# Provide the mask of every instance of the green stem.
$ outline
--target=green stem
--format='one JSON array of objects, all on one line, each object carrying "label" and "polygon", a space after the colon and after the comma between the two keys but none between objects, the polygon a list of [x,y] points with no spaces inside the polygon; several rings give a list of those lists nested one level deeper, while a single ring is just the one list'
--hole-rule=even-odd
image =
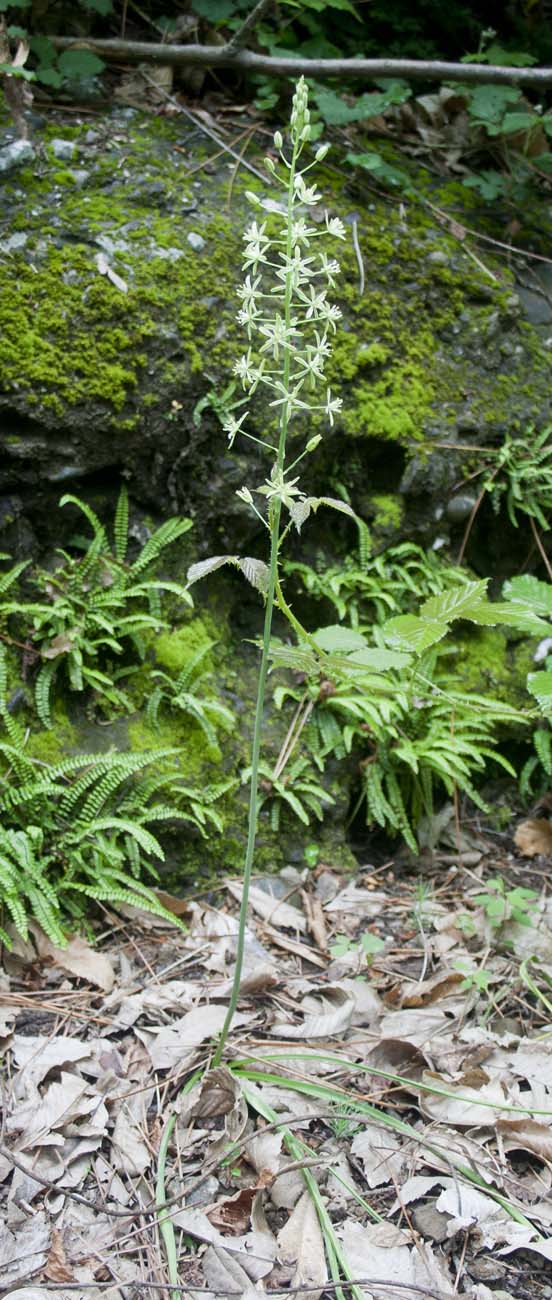
[{"label": "green stem", "polygon": [[[244,956],[249,895],[257,835],[259,768],[272,621],[278,583],[278,557],[280,541],[281,500],[275,497],[271,501],[269,514],[270,534],[270,551],[269,574],[264,623],[261,662],[259,673],[252,747],[247,843],[245,857],[235,967],[229,1005],[213,1060],[214,1068],[220,1064],[238,1002]],[[300,147],[295,141],[290,168],[287,207],[287,229],[286,256],[291,259],[292,251],[291,227],[293,215],[295,170]],[[281,475],[284,469],[288,420],[287,405],[283,403],[277,454],[277,468]],[[293,286],[293,271],[288,271],[285,284],[284,318],[286,329],[290,327]],[[284,349],[283,384],[288,392],[291,362],[290,347]]]}]

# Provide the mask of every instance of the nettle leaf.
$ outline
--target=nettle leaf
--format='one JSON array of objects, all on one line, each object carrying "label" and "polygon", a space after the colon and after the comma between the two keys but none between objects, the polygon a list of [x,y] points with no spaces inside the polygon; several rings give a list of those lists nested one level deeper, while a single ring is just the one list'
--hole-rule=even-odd
[{"label": "nettle leaf", "polygon": [[227,555],[215,556],[195,563],[188,568],[187,575],[187,584],[191,585],[223,566],[229,563],[235,563],[236,557]]},{"label": "nettle leaf", "polygon": [[346,515],[356,520],[356,513],[348,503],[339,498],[337,499],[325,496],[323,497],[309,499],[312,509],[316,511],[320,505],[326,506]]},{"label": "nettle leaf", "polygon": [[351,506],[340,498],[322,497],[306,497],[301,500],[290,502],[289,510],[293,523],[299,532],[302,525],[308,518],[311,512],[316,512],[320,506],[326,506],[356,520],[357,516]]},{"label": "nettle leaf", "polygon": [[420,608],[420,617],[432,620],[444,620],[448,622],[455,618],[469,618],[469,607],[478,607],[481,601],[486,595],[488,579],[466,583],[444,592],[425,601]]},{"label": "nettle leaf", "polygon": [[320,669],[320,661],[313,651],[307,647],[296,647],[272,644],[269,653],[273,667],[283,667],[307,676],[316,675]]},{"label": "nettle leaf", "polygon": [[367,639],[361,633],[339,625],[330,625],[319,629],[312,635],[312,639],[319,648],[328,653],[336,652],[345,653],[360,650],[369,650]]},{"label": "nettle leaf", "polygon": [[87,78],[97,75],[105,69],[105,63],[91,51],[83,49],[71,49],[65,51],[59,56],[58,63],[59,70],[66,78],[73,79]]},{"label": "nettle leaf", "polygon": [[268,589],[269,575],[269,569],[266,563],[255,558],[249,557],[245,557],[237,560],[237,566],[246,578],[249,583],[257,590],[266,595]]},{"label": "nettle leaf", "polygon": [[188,586],[227,564],[237,567],[255,588],[265,594],[268,588],[269,569],[265,563],[253,557],[243,557],[228,555],[223,556],[215,556],[190,566],[187,572],[187,580]]},{"label": "nettle leaf", "polygon": [[520,603],[528,607],[538,614],[552,617],[552,585],[538,579],[532,575],[525,574],[514,577],[504,584],[502,593],[505,598],[511,600],[514,604]]},{"label": "nettle leaf", "polygon": [[537,636],[542,632],[550,632],[550,625],[536,614],[529,606],[525,608],[519,603],[492,602],[482,601],[479,607],[473,606],[469,614],[464,616],[471,621],[484,626],[504,625],[524,631]]},{"label": "nettle leaf", "polygon": [[449,629],[448,621],[423,619],[413,615],[399,615],[385,622],[382,629],[385,640],[394,646],[401,646],[407,649],[420,653],[442,639],[447,633]]},{"label": "nettle leaf", "polygon": [[307,498],[296,501],[291,501],[289,505],[289,511],[293,524],[299,533],[302,526],[308,518],[311,512],[311,500]]},{"label": "nettle leaf", "polygon": [[409,666],[413,660],[409,653],[382,649],[359,649],[348,656],[348,663],[367,668],[375,672],[384,672]]},{"label": "nettle leaf", "polygon": [[537,701],[544,714],[552,714],[552,671],[542,671],[529,674],[527,680],[527,687],[529,691]]}]

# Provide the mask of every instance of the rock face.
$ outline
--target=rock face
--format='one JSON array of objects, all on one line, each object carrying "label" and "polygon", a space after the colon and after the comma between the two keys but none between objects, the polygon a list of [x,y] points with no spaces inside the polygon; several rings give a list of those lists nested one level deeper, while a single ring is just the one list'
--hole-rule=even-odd
[{"label": "rock face", "polygon": [[[269,195],[269,187],[222,156],[210,163],[201,133],[182,123],[125,109],[89,125],[60,119],[37,125],[32,144],[0,178],[5,226],[0,239],[0,316],[1,520],[41,519],[47,533],[49,511],[62,491],[124,475],[136,499],[160,514],[197,512],[203,519],[206,550],[215,536],[229,544],[249,523],[231,490],[248,480],[251,452],[242,446],[229,458],[218,418],[232,365],[243,346],[235,320],[243,228],[250,211],[242,193],[246,187]],[[546,321],[538,331],[527,320],[509,272],[468,255],[461,238],[447,233],[426,207],[367,200],[351,177],[322,171],[318,179],[331,210],[356,227],[364,280],[352,239],[340,252],[343,273],[334,293],[344,313],[328,375],[345,400],[340,424],[324,442],[312,471],[316,488],[336,478],[346,486],[356,509],[368,519],[380,517],[379,500],[397,492],[394,517],[404,505],[404,530],[427,542],[461,524],[465,452],[454,454],[453,445],[498,443],[505,432],[549,421],[551,408]],[[258,422],[266,428],[267,412],[257,411]],[[0,143],[11,149],[8,129]]]},{"label": "rock face", "polygon": [[[181,580],[188,563],[205,555],[264,548],[264,538],[235,490],[265,475],[254,443],[237,444],[229,454],[221,425],[226,410],[241,397],[230,375],[244,345],[235,322],[244,226],[251,220],[245,189],[269,196],[269,185],[220,156],[189,125],[127,109],[87,123],[71,121],[38,122],[30,150],[15,150],[8,127],[0,135],[0,552],[55,565],[52,550],[74,535],[78,511],[57,508],[63,493],[77,494],[109,521],[122,480],[128,484],[132,503],[131,537],[142,544],[153,516],[189,515],[195,522],[192,545],[176,553],[169,575]],[[358,515],[367,521],[377,547],[405,538],[439,549],[461,536],[473,510],[482,447],[499,445],[505,434],[547,425],[551,416],[549,322],[518,295],[511,272],[471,254],[458,227],[449,234],[423,203],[406,208],[363,191],[361,178],[321,168],[318,181],[331,211],[350,225],[352,238],[338,250],[342,271],[333,295],[344,313],[327,373],[330,384],[343,398],[343,411],[331,433],[313,418],[308,431],[325,435],[305,474],[304,487],[318,495],[347,493]],[[247,641],[259,632],[259,597],[225,570],[198,591],[196,611],[170,609],[166,637],[154,637],[146,650],[149,667],[181,673],[202,644],[218,644],[210,669],[214,689],[236,712],[236,735],[214,752],[193,725],[165,718],[159,733],[147,722],[148,679],[135,676],[136,715],[98,724],[86,701],[58,698],[53,732],[40,732],[30,712],[30,690],[15,640],[9,651],[11,702],[29,713],[29,754],[46,763],[82,749],[180,747],[193,782],[216,780],[221,771],[234,775],[237,792],[224,808],[224,840],[174,845],[173,866],[200,875],[239,866],[243,852],[246,800],[239,776],[246,764],[257,669],[256,653]],[[273,835],[264,816],[258,864],[268,870],[289,861],[352,861],[344,828],[357,768],[328,766],[323,779],[334,800],[322,827],[301,827],[284,812],[281,831]],[[329,523],[319,515],[300,541],[306,559],[321,566],[356,546],[356,532],[348,520]],[[276,760],[291,718],[267,707],[265,749],[269,764]],[[250,428],[270,435],[273,412],[252,399]],[[499,646],[489,643],[489,688],[494,689]],[[311,209],[311,220],[323,222],[324,212]],[[484,652],[476,648],[478,678]]]}]

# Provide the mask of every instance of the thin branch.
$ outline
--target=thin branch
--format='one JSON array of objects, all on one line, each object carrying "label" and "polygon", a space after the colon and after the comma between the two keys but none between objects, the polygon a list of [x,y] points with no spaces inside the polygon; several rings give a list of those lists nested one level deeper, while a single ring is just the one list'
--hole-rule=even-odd
[{"label": "thin branch", "polygon": [[[455,1296],[412,1283],[398,1282],[376,1277],[363,1277],[356,1279],[323,1282],[323,1291],[350,1290],[357,1286],[377,1286],[390,1292],[408,1293],[407,1300],[414,1294],[437,1300],[455,1300]],[[189,1292],[200,1295],[224,1297],[224,1300],[231,1296],[243,1297],[243,1290],[215,1290],[211,1287],[150,1282],[133,1279],[129,1286],[138,1290],[173,1291],[185,1294]],[[115,1278],[110,1282],[94,1282],[86,1283],[33,1282],[33,1291],[83,1291],[95,1289],[109,1291],[123,1284]],[[293,1288],[283,1287],[271,1289],[270,1296],[280,1296],[306,1295],[320,1292],[320,1284],[304,1284]],[[8,1291],[1,1290],[0,1296],[8,1298],[19,1289],[28,1288],[29,1282],[28,1278],[11,1285]]]},{"label": "thin branch", "polygon": [[227,54],[231,54],[235,56],[245,45],[248,35],[262,19],[272,6],[274,0],[258,0],[258,2],[254,7],[241,26],[233,35],[224,47]]},{"label": "thin branch", "polygon": [[192,65],[208,67],[231,67],[242,72],[263,73],[295,79],[301,75],[313,77],[355,78],[364,81],[377,78],[402,78],[409,80],[449,81],[467,83],[546,87],[552,85],[552,67],[526,68],[399,59],[312,59],[301,57],[271,56],[242,49],[236,53],[230,43],[223,46],[187,45],[152,43],[113,39],[97,40],[50,36],[53,46],[60,50],[85,48],[101,57],[174,66]]},{"label": "thin branch", "polygon": [[535,521],[532,515],[530,515],[530,524],[536,544],[542,558],[548,575],[549,581],[552,581],[552,568],[536,526]]}]

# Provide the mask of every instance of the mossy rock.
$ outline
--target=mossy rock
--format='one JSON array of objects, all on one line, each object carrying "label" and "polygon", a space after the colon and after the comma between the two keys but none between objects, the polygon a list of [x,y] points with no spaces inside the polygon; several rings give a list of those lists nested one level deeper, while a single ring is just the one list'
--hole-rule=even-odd
[{"label": "mossy rock", "polygon": [[[251,517],[233,491],[259,472],[257,451],[242,443],[230,457],[215,409],[196,407],[209,391],[221,391],[243,346],[235,321],[243,229],[251,214],[243,190],[270,191],[254,175],[238,173],[230,193],[227,161],[214,159],[207,172],[192,170],[206,160],[205,145],[187,125],[123,110],[96,121],[95,143],[88,143],[88,125],[52,121],[35,137],[35,161],[1,178],[2,203],[18,241],[6,241],[0,261],[0,412],[6,432],[0,456],[0,468],[13,493],[24,491],[27,507],[47,512],[67,483],[76,491],[88,476],[124,472],[135,495],[162,514],[198,512],[207,549],[232,544],[251,533]],[[403,491],[406,507],[402,530],[436,532],[435,511],[463,471],[464,461],[449,448],[433,450],[441,442],[497,442],[506,430],[541,424],[550,417],[549,358],[542,338],[523,320],[511,274],[502,267],[493,281],[492,257],[480,268],[420,201],[401,208],[363,191],[362,176],[321,167],[318,180],[330,208],[347,220],[354,204],[366,285],[361,293],[357,258],[350,239],[338,250],[343,271],[334,293],[345,314],[328,367],[328,378],[345,399],[340,422],[312,460],[309,472],[315,490],[338,478],[349,490],[354,506],[369,487],[379,497]],[[48,138],[66,132],[75,146],[74,168],[59,169],[49,156]],[[256,395],[251,418],[264,431],[267,411]],[[84,185],[74,180],[83,164],[89,174]]]}]

